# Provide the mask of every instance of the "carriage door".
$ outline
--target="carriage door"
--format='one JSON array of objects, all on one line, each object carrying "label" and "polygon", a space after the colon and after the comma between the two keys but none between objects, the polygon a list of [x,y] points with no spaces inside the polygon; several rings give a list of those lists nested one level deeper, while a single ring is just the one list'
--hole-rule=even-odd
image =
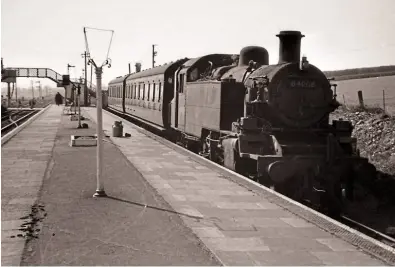
[{"label": "carriage door", "polygon": [[177,120],[178,128],[181,130],[185,130],[185,114],[186,116],[185,109],[185,101],[186,103],[185,96],[184,88],[185,78],[185,73],[184,73],[179,76],[179,82],[177,98],[177,105],[178,109],[177,113],[178,121]]},{"label": "carriage door", "polygon": [[172,113],[171,116],[172,122],[174,128],[178,128],[179,101],[180,81],[180,77],[179,73],[181,70],[182,69],[178,69],[175,74],[174,81],[174,89],[173,87],[174,97],[171,106]]}]

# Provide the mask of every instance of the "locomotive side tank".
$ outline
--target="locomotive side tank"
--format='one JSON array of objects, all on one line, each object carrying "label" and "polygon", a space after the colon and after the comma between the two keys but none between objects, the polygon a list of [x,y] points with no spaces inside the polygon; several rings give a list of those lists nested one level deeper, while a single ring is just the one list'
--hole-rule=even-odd
[{"label": "locomotive side tank", "polygon": [[[252,71],[251,61],[254,59],[254,66],[268,64],[269,56],[267,50],[262,47],[252,46],[241,49],[240,56],[236,55],[217,54],[209,55],[186,62],[181,70],[176,73],[177,81],[172,105],[173,109],[173,119],[172,126],[181,132],[180,141],[196,151],[200,150],[201,140],[205,139],[210,131],[218,132],[222,130],[231,130],[232,122],[243,115],[244,106],[243,102],[245,93],[245,88],[242,82]],[[228,78],[223,79],[224,75]]]},{"label": "locomotive side tank", "polygon": [[[189,94],[188,84],[201,79],[209,75],[211,75],[212,71],[218,68],[227,67],[232,64],[234,55],[226,54],[212,54],[192,59],[191,59],[183,64],[175,73],[174,80],[175,80],[173,98],[171,105],[172,105],[172,127],[183,133],[190,133],[187,129],[189,123],[194,123],[199,127],[200,110],[193,107],[203,105],[206,100],[214,105],[210,110],[212,116],[217,116],[219,107],[214,104],[217,100],[213,94],[211,96],[193,95],[193,96]],[[211,116],[206,113],[202,119],[207,119]],[[189,116],[198,115],[194,118]],[[206,103],[209,107],[212,104]]]}]

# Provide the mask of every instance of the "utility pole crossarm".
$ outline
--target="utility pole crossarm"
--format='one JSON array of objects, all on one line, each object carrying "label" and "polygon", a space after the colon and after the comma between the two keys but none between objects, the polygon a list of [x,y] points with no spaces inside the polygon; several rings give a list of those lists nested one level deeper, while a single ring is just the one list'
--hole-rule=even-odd
[{"label": "utility pole crossarm", "polygon": [[154,44],[152,46],[152,68],[156,67],[155,66],[156,61],[155,63],[155,58],[157,55],[157,51],[155,51],[155,46],[156,46],[158,45]]}]

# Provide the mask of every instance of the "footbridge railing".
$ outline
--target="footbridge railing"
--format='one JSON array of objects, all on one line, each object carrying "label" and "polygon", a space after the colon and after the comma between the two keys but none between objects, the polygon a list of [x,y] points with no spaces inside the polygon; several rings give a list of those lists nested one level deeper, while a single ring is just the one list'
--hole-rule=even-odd
[{"label": "footbridge railing", "polygon": [[59,85],[62,81],[62,75],[51,69],[47,68],[5,68],[2,76],[2,80],[8,78],[14,77],[35,78],[47,78],[53,81]]},{"label": "footbridge railing", "polygon": [[[53,70],[49,68],[4,68],[2,72],[2,81],[4,81],[9,78],[47,78],[51,80],[56,83],[58,87],[63,87],[62,82],[62,75]],[[88,88],[92,88],[93,91],[96,91],[96,87],[92,84],[88,82],[87,86]],[[70,79],[73,83],[77,84],[81,83],[79,79]]]}]

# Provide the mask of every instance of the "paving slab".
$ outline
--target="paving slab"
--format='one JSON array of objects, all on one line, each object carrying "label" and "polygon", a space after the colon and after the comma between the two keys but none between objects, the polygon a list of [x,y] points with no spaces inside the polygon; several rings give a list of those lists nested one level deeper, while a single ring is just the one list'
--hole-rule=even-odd
[{"label": "paving slab", "polygon": [[[350,263],[357,265],[373,264],[380,265],[386,265],[381,261],[368,255],[349,243],[335,242],[338,238],[312,224],[265,198],[261,196],[256,196],[244,187],[227,179],[214,169],[199,164],[194,158],[171,149],[165,143],[144,134],[145,130],[140,130],[137,126],[106,111],[103,111],[103,130],[110,136],[114,121],[123,121],[123,130],[132,136],[127,138],[110,137],[110,139],[125,156],[147,180],[177,212],[185,213],[197,217],[180,216],[183,220],[195,233],[215,254],[223,264],[236,265],[319,265],[333,264],[346,265]],[[87,107],[84,112],[91,120],[96,121],[96,110]],[[343,257],[345,252],[353,253],[352,261]],[[341,256],[336,260],[330,261],[330,255],[335,258],[337,252]],[[251,216],[247,216],[248,212],[252,212]]]},{"label": "paving slab", "polygon": [[[96,147],[69,147],[70,135],[94,135],[96,126],[91,120],[83,121],[89,125],[89,129],[77,129],[78,122],[71,122],[68,116],[61,116],[61,123],[57,132],[49,166],[38,200],[44,206],[46,217],[35,226],[40,230],[38,237],[27,242],[22,259],[21,265],[97,265],[101,266],[112,265],[130,266],[135,265],[216,265],[220,264],[189,227],[179,217],[190,216],[173,210],[117,148],[108,140],[104,144],[103,177],[107,198],[93,198],[96,188]],[[18,203],[26,201],[19,199]]]}]

